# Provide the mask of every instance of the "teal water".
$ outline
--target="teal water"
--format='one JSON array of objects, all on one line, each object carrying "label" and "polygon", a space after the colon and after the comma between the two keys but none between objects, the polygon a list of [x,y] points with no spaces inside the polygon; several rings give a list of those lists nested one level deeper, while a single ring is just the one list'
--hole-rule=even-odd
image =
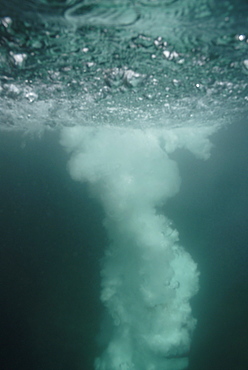
[{"label": "teal water", "polygon": [[[88,195],[87,189],[72,181],[64,170],[65,154],[58,145],[56,135],[47,135],[41,139],[29,140],[24,148],[22,134],[1,134],[1,260],[0,264],[1,294],[1,361],[4,369],[93,369],[94,358],[99,351],[96,339],[101,325],[102,310],[99,298],[100,281],[99,270],[103,251],[107,244],[106,236],[102,226],[102,209]],[[168,212],[180,231],[181,240],[197,262],[201,271],[200,290],[192,302],[194,315],[199,319],[191,346],[189,369],[245,369],[248,363],[247,354],[247,291],[248,287],[247,270],[247,229],[246,225],[247,195],[247,129],[244,123],[222,132],[214,138],[215,147],[211,159],[201,164],[190,155],[178,153],[182,182],[181,191],[168,205]]]},{"label": "teal water", "polygon": [[22,147],[22,137],[17,135],[2,134],[1,139],[1,289],[2,304],[1,309],[1,362],[4,369],[91,369],[97,351],[95,337],[99,330],[101,315],[99,297],[99,261],[102,256],[106,237],[102,229],[102,210],[89,199],[86,190],[71,181],[65,170],[65,157],[54,136],[48,135],[42,141],[36,140],[29,142],[25,148]]},{"label": "teal water", "polygon": [[[248,368],[247,345],[247,311],[248,307],[247,244],[247,106],[248,40],[246,31],[248,10],[246,1],[138,1],[25,1],[21,2],[0,0],[0,192],[1,196],[0,215],[1,229],[0,286],[2,301],[0,312],[0,362],[3,369],[52,369],[93,369],[95,358],[102,358],[101,370],[145,370],[139,359],[126,360],[110,367],[108,358],[101,357],[114,330],[123,323],[119,312],[112,326],[105,323],[103,304],[108,305],[100,296],[101,284],[108,284],[108,279],[102,280],[108,261],[104,256],[114,235],[103,220],[116,218],[116,229],[123,214],[106,212],[105,185],[91,186],[99,172],[105,181],[118,178],[119,166],[124,167],[123,194],[132,182],[132,173],[124,159],[118,164],[120,149],[115,149],[111,135],[106,139],[107,152],[103,151],[100,141],[94,141],[102,127],[122,128],[124,135],[135,129],[142,131],[156,129],[156,133],[148,131],[148,137],[159,138],[160,145],[177,164],[181,179],[180,191],[165,202],[156,197],[157,181],[146,188],[157,212],[167,216],[179,232],[180,242],[196,263],[200,272],[198,293],[189,299],[197,324],[191,336],[191,345],[182,351],[165,346],[150,356],[154,362],[149,369],[168,370],[185,368],[176,359],[186,352],[189,357],[188,370],[228,369],[243,370]],[[83,168],[84,183],[76,182],[70,177],[70,155],[60,144],[64,126],[94,127],[94,132],[76,153],[89,153],[88,161],[92,173]],[[157,153],[148,147],[134,169],[138,182],[138,190],[153,177],[160,183],[160,171],[154,160],[154,172],[143,179],[142,165]],[[160,304],[159,276],[152,283],[154,293],[158,288],[158,295],[147,303],[148,310],[159,311]],[[210,158],[203,161],[196,158],[194,154],[206,155],[204,148],[209,137],[213,145]],[[174,356],[176,365],[158,361]],[[133,336],[138,338],[140,328],[135,328]],[[211,130],[201,136],[200,128]],[[98,164],[97,145],[102,159]],[[134,148],[123,145],[130,154]],[[139,352],[140,347],[135,345],[132,352]],[[130,252],[130,262],[136,257]],[[125,208],[125,197],[120,205]],[[174,179],[172,171],[167,177]],[[154,329],[151,323],[151,337]]]}]

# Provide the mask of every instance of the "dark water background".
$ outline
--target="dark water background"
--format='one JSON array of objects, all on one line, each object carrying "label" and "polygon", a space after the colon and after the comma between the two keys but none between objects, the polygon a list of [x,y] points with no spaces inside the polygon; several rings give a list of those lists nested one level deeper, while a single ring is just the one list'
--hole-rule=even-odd
[{"label": "dark water background", "polygon": [[1,256],[0,260],[1,292],[1,339],[0,362],[3,369],[91,369],[95,352],[95,337],[100,325],[99,300],[99,259],[103,252],[105,237],[101,224],[102,218],[101,210],[86,194],[85,187],[72,181],[66,170],[66,157],[53,134],[38,140],[28,141],[24,149],[21,135],[1,134]]},{"label": "dark water background", "polygon": [[175,222],[180,232],[181,240],[198,264],[201,273],[200,280],[200,290],[197,296],[192,301],[193,310],[198,319],[198,323],[192,344],[189,370],[206,369],[218,370],[227,369],[245,370],[248,366],[248,357],[246,349],[248,341],[248,321],[247,317],[248,307],[248,275],[247,271],[248,257],[248,242],[247,217],[248,195],[247,191],[248,179],[248,166],[247,162],[248,150],[247,122],[236,122],[231,126],[215,135],[212,141],[214,145],[211,158],[204,163],[196,160],[186,153],[175,155],[179,161],[182,180],[181,191],[177,197],[171,201],[169,209],[170,215]]},{"label": "dark water background", "polygon": [[[93,369],[93,361],[98,352],[96,340],[100,325],[102,309],[99,299],[99,280],[100,260],[107,242],[102,225],[103,214],[101,208],[88,195],[86,186],[72,181],[65,169],[67,157],[58,143],[58,135],[49,133],[40,139],[28,139],[21,134],[3,133],[0,139],[0,167],[1,177],[0,196],[1,200],[0,215],[1,235],[0,256],[0,336],[1,340],[0,355],[1,368],[7,370],[28,369],[49,370],[76,369]],[[247,272],[248,256],[248,233],[247,228],[248,188],[248,130],[246,124],[241,122],[225,128],[212,138],[214,145],[211,158],[205,162],[196,159],[186,152],[178,151],[173,155],[179,164],[182,180],[181,192],[167,204],[167,212],[180,232],[181,242],[199,265],[201,289],[192,302],[194,314],[198,319],[198,325],[194,335],[190,357],[190,370],[218,370],[227,369],[244,370],[248,368],[247,346],[248,342],[248,276]]]}]

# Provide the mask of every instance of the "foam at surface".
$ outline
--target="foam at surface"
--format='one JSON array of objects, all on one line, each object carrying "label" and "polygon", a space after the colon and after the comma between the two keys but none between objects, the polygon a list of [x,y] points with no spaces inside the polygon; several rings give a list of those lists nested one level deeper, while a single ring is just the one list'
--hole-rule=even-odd
[{"label": "foam at surface", "polygon": [[207,158],[211,147],[208,137],[214,130],[203,128],[192,131],[188,128],[169,130],[151,130],[75,127],[62,129],[61,143],[71,155],[68,165],[69,171],[73,179],[89,183],[93,195],[102,203],[106,216],[104,222],[109,238],[110,244],[106,251],[101,271],[102,281],[101,299],[111,319],[108,326],[104,328],[106,335],[110,337],[102,356],[95,360],[95,370],[137,369],[152,370],[164,369],[175,370],[187,368],[191,338],[196,322],[192,315],[189,299],[198,291],[198,269],[191,257],[178,242],[178,232],[172,228],[170,220],[164,215],[157,212],[157,207],[165,204],[168,198],[172,197],[179,191],[180,181],[177,164],[169,158],[169,153],[180,147],[186,147],[199,157]]}]

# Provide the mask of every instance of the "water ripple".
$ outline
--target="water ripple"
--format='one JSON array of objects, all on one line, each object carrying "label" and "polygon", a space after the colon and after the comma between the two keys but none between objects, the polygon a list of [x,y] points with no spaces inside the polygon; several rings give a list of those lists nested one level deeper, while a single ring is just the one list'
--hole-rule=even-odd
[{"label": "water ripple", "polygon": [[139,16],[135,10],[135,8],[131,7],[129,3],[125,4],[114,4],[106,2],[102,3],[93,1],[85,1],[87,2],[82,2],[66,10],[64,14],[66,19],[70,22],[75,26],[89,26],[89,25],[110,27],[115,26],[126,26],[131,25],[136,22]]},{"label": "water ripple", "polygon": [[[150,125],[168,123],[179,124],[180,120],[212,120],[214,115],[226,119],[232,111],[246,112],[247,100],[247,74],[248,36],[246,30],[246,20],[234,6],[233,0],[229,0],[221,3],[214,0],[169,1],[155,0],[128,0],[80,1],[76,0],[54,1],[42,0],[10,1],[2,0],[3,5],[0,10],[0,104],[4,113],[3,122],[10,124],[18,119],[14,117],[15,105],[22,112],[23,122],[29,122],[33,111],[40,112],[40,107],[44,108],[45,120],[50,126],[74,121],[91,124],[111,124],[123,120],[138,125],[142,122]],[[247,2],[240,1],[239,8],[245,15],[248,7]]]}]

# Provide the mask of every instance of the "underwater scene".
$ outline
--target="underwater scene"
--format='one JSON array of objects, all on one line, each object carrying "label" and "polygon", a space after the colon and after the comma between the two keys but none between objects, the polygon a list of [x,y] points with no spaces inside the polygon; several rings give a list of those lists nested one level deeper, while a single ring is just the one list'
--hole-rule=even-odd
[{"label": "underwater scene", "polygon": [[0,0],[0,298],[0,368],[7,370],[248,370],[248,230],[247,226],[248,192],[248,4],[245,0]]}]

